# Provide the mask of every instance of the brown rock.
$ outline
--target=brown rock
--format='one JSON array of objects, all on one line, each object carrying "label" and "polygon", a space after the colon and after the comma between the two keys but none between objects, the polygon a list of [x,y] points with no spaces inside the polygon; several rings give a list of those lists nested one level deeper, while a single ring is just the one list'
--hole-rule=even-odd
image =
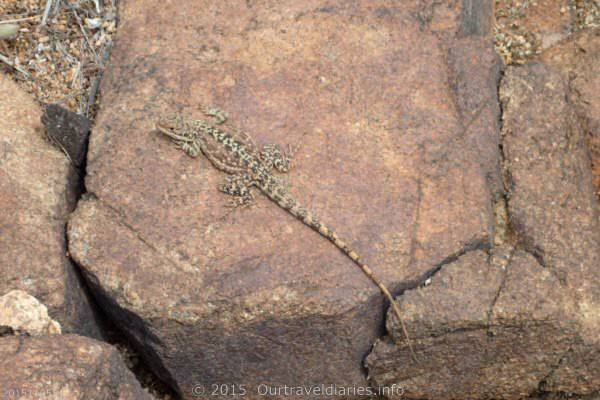
[{"label": "brown rock", "polygon": [[504,80],[501,93],[504,109],[504,145],[505,163],[510,179],[510,192],[509,209],[513,226],[522,246],[534,255],[555,276],[574,298],[576,306],[571,318],[579,322],[579,340],[561,362],[559,366],[547,380],[547,390],[562,390],[585,394],[600,388],[600,338],[600,269],[600,229],[598,217],[598,204],[594,195],[589,161],[584,134],[580,127],[567,86],[560,73],[543,64],[535,64],[525,68],[509,69]]},{"label": "brown rock", "polygon": [[590,168],[583,135],[567,96],[567,88],[559,73],[541,64],[534,64],[525,68],[508,68],[501,89],[501,98],[504,104],[503,122],[505,166],[509,173],[509,187],[511,194],[509,201],[509,209],[513,225],[524,245],[546,265],[553,270],[562,281],[572,287],[581,287],[587,277],[594,275],[598,235],[596,213],[597,204],[593,196]]},{"label": "brown rock", "polygon": [[150,400],[154,398],[142,389],[131,372],[127,368],[116,349],[111,346],[91,339],[69,334],[69,335],[44,336],[33,338],[18,336],[0,337],[0,386],[3,398],[10,399],[31,399],[82,400],[96,399],[109,400]]},{"label": "brown rock", "polygon": [[[231,211],[224,207],[228,199],[215,188],[225,177],[204,158],[190,159],[153,131],[153,124],[159,114],[176,111],[199,116],[200,104],[217,105],[228,112],[232,121],[262,142],[302,143],[296,170],[289,174],[292,193],[348,240],[392,289],[411,286],[450,256],[489,244],[493,219],[489,192],[496,190],[487,178],[498,158],[472,147],[475,132],[482,132],[479,148],[497,147],[495,88],[497,66],[490,71],[488,62],[459,60],[467,51],[455,51],[453,65],[447,63],[448,49],[458,44],[443,38],[458,30],[460,16],[445,15],[445,36],[424,30],[419,12],[437,2],[330,2],[327,7],[313,1],[208,2],[200,8],[194,0],[169,3],[153,0],[123,2],[122,30],[103,84],[103,106],[91,137],[86,184],[91,196],[80,204],[69,226],[69,248],[102,302],[107,313],[135,340],[157,373],[190,399],[194,385],[233,381],[247,386],[251,399],[258,384],[310,384],[367,385],[361,362],[382,329],[382,296],[356,266],[329,243],[264,198],[253,208]],[[459,109],[451,81],[473,79],[461,72],[466,64],[484,87],[470,86],[460,93],[485,92],[472,102],[482,113],[472,115]],[[484,130],[477,119],[491,120],[492,128]]]},{"label": "brown rock", "polygon": [[[401,304],[416,345],[418,364],[412,361],[408,352],[388,339],[378,341],[366,362],[372,382],[377,386],[390,388],[394,385],[402,388],[401,396],[386,396],[392,398],[472,399],[521,398],[537,390],[539,385],[566,352],[574,337],[569,325],[565,320],[565,309],[569,299],[554,276],[542,268],[532,256],[524,252],[502,247],[496,249],[492,258],[482,251],[470,252],[444,267],[432,277],[430,285],[406,292],[401,298]],[[555,297],[549,298],[545,295],[555,292]]]},{"label": "brown rock", "polygon": [[584,130],[588,141],[588,147],[592,161],[592,169],[596,193],[600,199],[600,98],[598,94],[600,90],[600,28],[583,30],[574,35],[568,40],[543,53],[542,58],[543,62],[560,70],[569,86],[569,90],[580,124]]},{"label": "brown rock", "polygon": [[64,155],[45,140],[40,120],[42,110],[8,77],[0,74],[0,92],[4,94],[0,100],[0,113],[2,120],[0,128],[0,225],[0,296],[14,289],[26,291],[48,307],[50,316],[58,321],[66,332],[77,332],[95,336],[99,334],[90,306],[74,268],[66,256],[65,225],[68,214],[74,207],[76,187],[76,176]]},{"label": "brown rock", "polygon": [[539,390],[587,394],[600,389],[600,278],[598,207],[593,192],[590,168],[584,137],[575,113],[570,93],[560,73],[545,65],[536,64],[521,68],[508,68],[500,90],[503,107],[503,151],[509,222],[502,245],[492,249],[490,259],[482,252],[468,253],[433,273],[431,286],[405,292],[400,299],[419,359],[418,365],[412,361],[406,345],[398,345],[402,336],[394,320],[387,318],[391,337],[377,342],[366,363],[373,384],[385,387],[399,386],[403,388],[402,397],[446,399],[457,398],[485,399],[492,398],[522,398]]},{"label": "brown rock", "polygon": [[500,144],[499,125],[500,109],[497,97],[497,87],[500,74],[501,61],[488,40],[471,37],[465,37],[454,41],[449,50],[449,58],[448,62],[451,67],[451,84],[455,91],[455,100],[464,128],[464,135],[463,139],[467,148],[476,150],[479,155],[479,160],[488,180],[491,184],[494,197],[500,196],[504,192],[499,165],[498,149]]}]

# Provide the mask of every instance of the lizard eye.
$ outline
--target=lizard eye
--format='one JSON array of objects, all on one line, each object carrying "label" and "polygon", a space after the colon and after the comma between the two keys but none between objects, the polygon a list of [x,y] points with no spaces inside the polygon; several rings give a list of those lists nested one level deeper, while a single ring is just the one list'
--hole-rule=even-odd
[{"label": "lizard eye", "polygon": [[178,132],[183,128],[183,120],[180,116],[176,115],[171,115],[173,116],[169,116],[164,119],[165,123],[166,126],[173,131],[177,133]]}]

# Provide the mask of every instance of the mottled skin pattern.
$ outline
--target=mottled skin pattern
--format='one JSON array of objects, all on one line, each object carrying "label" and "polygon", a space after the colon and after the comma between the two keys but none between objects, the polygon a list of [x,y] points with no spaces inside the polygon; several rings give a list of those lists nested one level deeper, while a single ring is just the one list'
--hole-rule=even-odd
[{"label": "mottled skin pattern", "polygon": [[295,150],[291,148],[284,152],[277,145],[267,144],[259,152],[253,139],[243,132],[233,129],[228,132],[216,126],[225,122],[226,116],[220,109],[206,108],[202,112],[213,118],[213,122],[187,119],[178,114],[161,118],[156,124],[156,129],[169,137],[173,142],[190,156],[195,157],[202,153],[207,157],[216,168],[229,174],[224,184],[219,186],[219,190],[234,197],[229,206],[249,205],[254,197],[251,189],[255,187],[281,207],[334,244],[360,267],[365,274],[375,283],[390,302],[399,321],[412,353],[410,341],[398,306],[387,288],[360,259],[357,253],[338,237],[336,233],[321,222],[307,209],[294,198],[280,180],[271,173],[273,168],[280,172],[287,172],[291,167],[290,159]]}]

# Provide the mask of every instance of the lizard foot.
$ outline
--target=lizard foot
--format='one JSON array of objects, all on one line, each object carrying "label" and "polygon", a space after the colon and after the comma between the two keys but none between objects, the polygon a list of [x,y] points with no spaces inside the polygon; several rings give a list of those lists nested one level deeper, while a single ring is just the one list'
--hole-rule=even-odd
[{"label": "lizard foot", "polygon": [[228,117],[227,113],[224,111],[216,107],[211,107],[201,106],[200,109],[204,114],[208,116],[213,118],[215,124],[220,125],[226,122]]}]

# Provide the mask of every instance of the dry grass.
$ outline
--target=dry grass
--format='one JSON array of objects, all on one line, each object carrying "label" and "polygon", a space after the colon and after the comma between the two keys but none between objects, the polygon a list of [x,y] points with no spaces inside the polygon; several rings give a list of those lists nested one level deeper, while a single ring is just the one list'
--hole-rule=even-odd
[{"label": "dry grass", "polygon": [[117,19],[116,0],[1,0],[0,5],[0,68],[10,74],[41,103],[58,103],[68,109],[90,117],[94,115],[99,81],[112,44],[112,37],[116,29]]}]

